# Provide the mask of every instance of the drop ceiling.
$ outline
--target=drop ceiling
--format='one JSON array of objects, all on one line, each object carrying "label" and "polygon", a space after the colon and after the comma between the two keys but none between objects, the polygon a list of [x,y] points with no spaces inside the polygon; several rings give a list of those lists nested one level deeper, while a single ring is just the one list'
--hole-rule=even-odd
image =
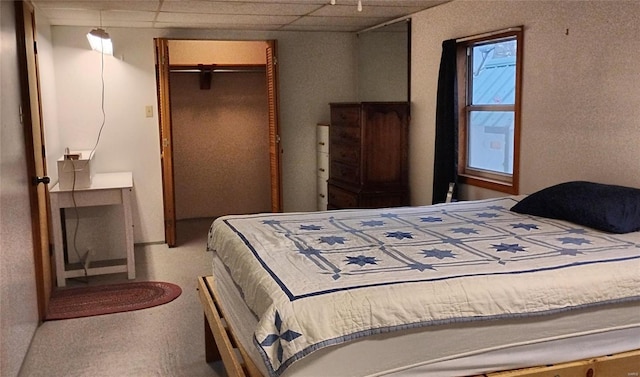
[{"label": "drop ceiling", "polygon": [[358,11],[357,6],[358,0],[335,0],[336,5],[331,5],[329,0],[220,0],[216,1],[206,0],[32,0],[37,12],[41,13],[54,25],[98,27],[171,28],[193,28],[230,30],[293,31],[337,31],[350,32],[359,31],[391,21],[449,1],[451,0],[361,0],[363,11]]}]

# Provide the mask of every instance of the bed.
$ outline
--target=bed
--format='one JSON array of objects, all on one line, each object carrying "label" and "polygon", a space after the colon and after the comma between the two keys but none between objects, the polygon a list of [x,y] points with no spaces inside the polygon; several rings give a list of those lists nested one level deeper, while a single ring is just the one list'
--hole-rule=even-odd
[{"label": "bed", "polygon": [[[624,227],[604,230],[583,212],[574,221],[512,211],[531,201],[534,212],[544,206],[532,195],[414,207],[227,216],[216,219],[210,229],[207,249],[213,252],[213,276],[200,278],[199,288],[204,310],[208,359],[222,359],[229,375],[268,376],[470,376],[540,366],[532,370],[505,373],[542,376],[588,375],[639,375],[640,359],[640,225],[628,221],[629,202],[623,202]],[[637,205],[640,214],[640,196],[631,198],[631,207]],[[582,203],[555,195],[555,201]],[[579,199],[576,187],[563,188]],[[598,210],[601,196],[596,204],[587,203],[590,210]],[[556,210],[558,202],[548,207]]]}]

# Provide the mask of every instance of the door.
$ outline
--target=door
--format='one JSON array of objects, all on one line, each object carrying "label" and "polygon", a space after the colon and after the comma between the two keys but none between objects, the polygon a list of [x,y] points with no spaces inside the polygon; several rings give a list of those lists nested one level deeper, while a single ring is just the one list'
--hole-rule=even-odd
[{"label": "door", "polygon": [[[158,106],[161,152],[165,236],[165,240],[170,248],[176,245],[176,227],[175,194],[173,162],[173,148],[170,104],[170,55],[168,45],[168,39],[159,38],[155,40],[156,54],[156,73],[158,97]],[[277,71],[276,40],[268,40],[266,44],[266,80],[267,80],[269,143],[271,186],[271,208],[273,212],[282,212],[281,170],[280,155],[282,151],[280,143],[278,114]]]},{"label": "door", "polygon": [[165,241],[170,248],[176,245],[176,224],[175,203],[174,182],[172,137],[171,130],[169,70],[169,59],[168,40],[163,38],[154,39],[155,43],[156,59],[156,79],[158,103],[159,129],[160,138],[162,179],[163,189],[164,222],[165,234]]},{"label": "door", "polygon": [[276,40],[267,40],[266,57],[266,71],[268,103],[269,125],[270,160],[271,178],[271,202],[272,212],[282,212],[281,168],[280,158],[282,151],[280,143],[279,129],[278,98],[278,70],[276,50]]},{"label": "door", "polygon": [[41,106],[35,33],[35,17],[33,7],[28,3],[21,1],[16,1],[16,31],[18,42],[18,52],[20,76],[22,121],[24,129],[26,149],[28,175],[32,181],[29,187],[36,279],[39,316],[41,321],[45,317],[53,285],[52,267],[49,241],[48,212],[48,177],[46,177],[46,167],[44,141],[44,135],[41,118]]}]

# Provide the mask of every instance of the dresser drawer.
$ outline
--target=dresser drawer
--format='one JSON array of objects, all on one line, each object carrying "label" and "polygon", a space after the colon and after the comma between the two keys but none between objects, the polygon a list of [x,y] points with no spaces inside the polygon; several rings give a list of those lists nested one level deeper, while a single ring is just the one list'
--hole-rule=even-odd
[{"label": "dresser drawer", "polygon": [[337,126],[331,126],[329,136],[331,144],[339,142],[344,143],[351,143],[359,148],[361,136],[361,131],[359,127],[354,127],[335,125]]},{"label": "dresser drawer", "polygon": [[332,149],[331,160],[338,161],[350,164],[357,165],[360,163],[360,150],[358,145],[353,145],[350,143],[336,143],[332,145]]},{"label": "dresser drawer", "polygon": [[334,160],[331,156],[330,169],[330,178],[334,179],[349,183],[358,184],[360,183],[360,170],[357,166],[341,163]]},{"label": "dresser drawer", "polygon": [[342,125],[359,126],[360,107],[331,107],[331,126],[336,125]]},{"label": "dresser drawer", "polygon": [[322,177],[326,180],[329,176],[329,155],[326,153],[317,152],[317,169],[316,173],[318,177]]},{"label": "dresser drawer", "polygon": [[328,196],[328,192],[327,181],[323,179],[319,179],[317,183],[317,210],[322,211],[327,210]]},{"label": "dresser drawer", "polygon": [[317,148],[318,152],[324,153],[328,153],[329,145],[329,126],[325,124],[318,124],[316,128],[316,132]]},{"label": "dresser drawer", "polygon": [[328,203],[329,207],[336,208],[356,208],[358,203],[357,202],[357,194],[340,188],[336,186],[330,184],[328,187]]}]

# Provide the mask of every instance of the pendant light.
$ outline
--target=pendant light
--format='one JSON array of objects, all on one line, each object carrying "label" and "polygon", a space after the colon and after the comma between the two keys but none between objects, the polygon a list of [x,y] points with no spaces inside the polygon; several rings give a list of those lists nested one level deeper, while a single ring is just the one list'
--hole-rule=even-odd
[{"label": "pendant light", "polygon": [[92,30],[87,34],[87,38],[93,50],[109,55],[113,55],[113,45],[111,39],[109,35],[102,27],[102,11],[100,11],[100,27]]},{"label": "pendant light", "polygon": [[87,34],[87,38],[93,50],[109,55],[113,55],[113,47],[112,42],[108,33],[104,29],[100,28],[97,28],[92,30]]}]

